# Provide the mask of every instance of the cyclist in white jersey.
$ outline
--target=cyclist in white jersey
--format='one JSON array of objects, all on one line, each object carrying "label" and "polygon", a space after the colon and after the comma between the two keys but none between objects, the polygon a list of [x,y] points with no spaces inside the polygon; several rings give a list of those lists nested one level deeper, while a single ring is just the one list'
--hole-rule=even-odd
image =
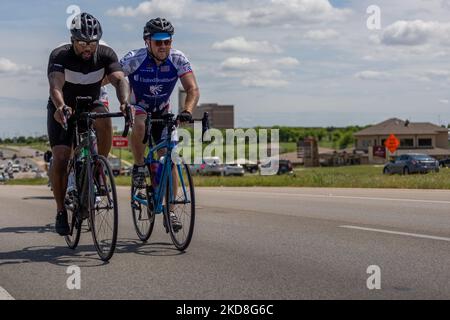
[{"label": "cyclist in white jersey", "polygon": [[[145,24],[143,37],[146,47],[130,51],[120,61],[124,72],[130,82],[130,103],[135,106],[136,115],[131,137],[131,146],[135,164],[133,168],[133,183],[136,188],[142,188],[145,180],[144,154],[146,145],[142,143],[145,132],[145,121],[148,115],[153,119],[160,118],[162,114],[170,112],[170,96],[179,78],[182,85],[187,94],[184,109],[179,116],[180,121],[191,121],[192,113],[200,98],[199,89],[190,62],[181,51],[172,49],[172,38],[174,34],[174,28],[170,22],[162,18],[156,18],[149,21]],[[162,125],[152,125],[151,134],[156,143],[165,138],[166,131]],[[177,216],[173,215],[172,225],[176,228],[182,226],[175,220]],[[165,155],[166,150],[160,150],[158,157]]]}]

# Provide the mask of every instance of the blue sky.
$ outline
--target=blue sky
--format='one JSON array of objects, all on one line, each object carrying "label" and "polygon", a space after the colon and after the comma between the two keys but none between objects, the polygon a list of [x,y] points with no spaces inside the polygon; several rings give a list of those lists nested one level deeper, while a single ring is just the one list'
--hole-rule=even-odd
[{"label": "blue sky", "polygon": [[[0,4],[0,105],[0,137],[46,133],[46,102],[48,98],[46,68],[49,52],[60,43],[68,41],[69,35],[66,25],[68,7],[74,4],[98,17],[104,27],[104,39],[121,57],[128,51],[142,46],[142,27],[150,17],[163,16],[171,20],[176,28],[174,47],[184,52],[191,59],[201,90],[201,103],[215,102],[235,105],[237,125],[246,127],[260,125],[327,126],[365,125],[382,121],[390,117],[445,124],[450,123],[450,20],[450,0],[329,0],[216,0],[86,1],[2,0]],[[365,10],[375,2],[381,10],[381,25],[379,30],[369,30],[365,24],[369,16]],[[178,102],[175,94],[171,102],[175,107]],[[117,103],[112,101],[113,109],[117,109]]]}]

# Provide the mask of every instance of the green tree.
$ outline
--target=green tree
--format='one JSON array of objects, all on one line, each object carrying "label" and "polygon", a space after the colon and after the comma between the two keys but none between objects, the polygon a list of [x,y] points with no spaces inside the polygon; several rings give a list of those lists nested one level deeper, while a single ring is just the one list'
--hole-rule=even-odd
[{"label": "green tree", "polygon": [[355,140],[353,134],[354,133],[350,131],[346,131],[348,132],[343,133],[340,138],[337,142],[340,149],[344,149],[348,147],[353,144]]}]

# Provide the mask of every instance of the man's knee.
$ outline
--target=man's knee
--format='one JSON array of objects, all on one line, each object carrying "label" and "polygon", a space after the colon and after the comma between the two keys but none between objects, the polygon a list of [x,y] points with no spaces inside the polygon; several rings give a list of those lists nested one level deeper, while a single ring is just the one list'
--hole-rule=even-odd
[{"label": "man's knee", "polygon": [[[106,132],[112,131],[112,121],[110,118],[106,118],[104,119],[96,119],[94,125],[95,129],[99,129],[101,130],[108,131]],[[95,107],[92,111],[96,113],[109,113],[109,111],[106,107],[102,106]]]},{"label": "man's knee", "polygon": [[142,138],[145,132],[145,121],[146,117],[144,116],[136,116],[135,122],[133,126],[132,134],[137,136]]},{"label": "man's knee", "polygon": [[66,167],[70,159],[71,153],[71,148],[66,146],[55,146],[52,151],[53,154],[52,165],[56,168]]}]

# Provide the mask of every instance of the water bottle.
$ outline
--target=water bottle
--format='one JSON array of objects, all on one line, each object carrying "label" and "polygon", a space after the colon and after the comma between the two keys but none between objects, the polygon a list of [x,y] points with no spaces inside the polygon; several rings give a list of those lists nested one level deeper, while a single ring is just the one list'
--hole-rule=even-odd
[{"label": "water bottle", "polygon": [[161,180],[162,171],[164,164],[164,156],[162,156],[159,160],[159,164],[156,179],[157,184],[158,186]]}]

